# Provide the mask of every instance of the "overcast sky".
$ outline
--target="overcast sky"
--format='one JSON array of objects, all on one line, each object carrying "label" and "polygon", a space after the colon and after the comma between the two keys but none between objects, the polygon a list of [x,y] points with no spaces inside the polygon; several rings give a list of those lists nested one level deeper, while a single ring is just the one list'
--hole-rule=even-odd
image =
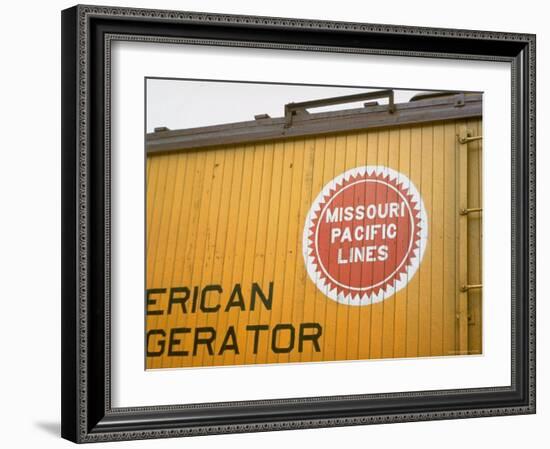
[{"label": "overcast sky", "polygon": [[[280,117],[284,115],[284,105],[287,103],[380,90],[382,88],[357,88],[249,83],[233,82],[147,79],[147,95],[146,126],[147,132],[152,132],[157,127],[165,126],[171,129],[180,129],[251,120],[258,114],[268,114],[272,117]],[[406,102],[419,91],[404,90],[395,90],[395,103]],[[363,102],[313,109],[316,112],[354,107],[359,107]],[[379,104],[387,103],[387,99],[380,99]]]}]

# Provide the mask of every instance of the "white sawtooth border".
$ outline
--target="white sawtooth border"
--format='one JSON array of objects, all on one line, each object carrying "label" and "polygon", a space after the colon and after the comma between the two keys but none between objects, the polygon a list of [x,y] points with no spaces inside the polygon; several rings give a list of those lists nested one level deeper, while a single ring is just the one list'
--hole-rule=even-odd
[{"label": "white sawtooth border", "polygon": [[[321,292],[333,300],[345,305],[360,306],[370,305],[387,299],[406,286],[414,276],[419,267],[424,255],[428,239],[428,219],[422,198],[417,188],[407,176],[391,168],[380,165],[371,165],[352,168],[334,178],[326,184],[314,200],[305,220],[302,242],[302,251],[307,272],[310,278]],[[337,286],[331,288],[320,275],[309,245],[313,236],[312,225],[321,209],[320,205],[331,191],[341,187],[343,183],[353,176],[366,176],[364,175],[389,176],[390,180],[395,181],[403,187],[413,199],[416,204],[415,208],[419,222],[420,233],[419,248],[415,250],[406,269],[394,283],[375,293],[358,293],[354,294],[341,292]]]}]

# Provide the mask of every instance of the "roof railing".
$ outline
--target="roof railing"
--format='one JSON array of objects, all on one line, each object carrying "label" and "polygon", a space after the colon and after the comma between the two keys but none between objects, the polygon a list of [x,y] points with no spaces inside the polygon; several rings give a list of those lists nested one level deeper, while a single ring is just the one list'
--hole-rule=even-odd
[{"label": "roof railing", "polygon": [[293,117],[299,114],[306,114],[308,113],[307,109],[315,108],[347,103],[371,100],[383,98],[388,98],[388,112],[391,114],[395,112],[394,93],[391,89],[363,93],[343,96],[326,98],[286,104],[284,109],[285,115],[285,127],[292,127]]}]

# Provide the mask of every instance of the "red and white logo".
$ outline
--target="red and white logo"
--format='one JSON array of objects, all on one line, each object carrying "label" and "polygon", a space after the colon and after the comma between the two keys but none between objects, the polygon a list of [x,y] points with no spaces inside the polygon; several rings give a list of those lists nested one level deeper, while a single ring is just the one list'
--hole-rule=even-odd
[{"label": "red and white logo", "polygon": [[351,169],[336,177],[325,186],[314,201],[306,218],[303,237],[303,253],[308,274],[317,287],[328,297],[343,304],[354,305],[368,305],[386,299],[405,286],[414,275],[423,257],[428,235],[428,221],[422,198],[413,183],[403,174],[384,166],[365,166]]}]

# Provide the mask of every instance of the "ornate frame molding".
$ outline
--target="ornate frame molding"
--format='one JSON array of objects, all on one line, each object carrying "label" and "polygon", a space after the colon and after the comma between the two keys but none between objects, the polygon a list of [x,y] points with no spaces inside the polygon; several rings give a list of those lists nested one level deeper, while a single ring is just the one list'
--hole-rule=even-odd
[{"label": "ornate frame molding", "polygon": [[[77,442],[106,441],[368,424],[535,413],[535,72],[535,35],[524,34],[355,23],[93,6],[77,6],[63,12],[63,183],[63,364],[62,433],[64,437]],[[164,43],[176,43],[333,52],[505,61],[512,64],[512,262],[512,333],[514,337],[512,343],[512,383],[510,387],[313,398],[196,405],[163,406],[113,409],[111,405],[110,366],[110,80],[111,43],[118,40]],[[258,422],[238,420],[202,424],[191,419],[194,409],[270,408],[276,406],[305,404],[312,408],[321,403],[397,399],[411,402],[416,398],[434,397],[434,401],[483,394],[509,395],[508,405],[466,408],[460,404],[442,411],[383,412],[384,407],[358,414],[350,410],[324,417],[286,419]],[[251,33],[255,30],[280,33],[282,29],[303,34],[303,43],[271,42],[234,39],[223,39],[208,37],[182,37],[115,32],[121,25],[129,23],[138,29],[141,23],[157,24],[160,28],[193,25],[204,27],[206,35],[215,27],[231,25],[233,30]],[[310,41],[313,32],[320,32],[344,43],[349,34],[371,37],[377,44],[371,47],[357,47],[328,45]],[[103,326],[90,320],[93,280],[103,276]],[[429,38],[428,48],[376,48],[390,38],[401,36]],[[91,162],[98,142],[103,145],[102,178],[98,178]],[[103,229],[103,247],[98,261],[97,249],[91,246],[95,229]],[[96,103],[98,76],[103,72],[103,110],[98,111]],[[439,52],[436,43],[451,39],[456,52]],[[103,117],[101,139],[95,137],[96,131],[93,113]],[[97,204],[103,204],[103,216],[97,217]],[[174,425],[169,420],[184,413],[184,417]],[[99,30],[107,22],[113,23],[114,33],[108,26]],[[103,58],[101,68],[97,63],[98,53]],[[100,401],[97,397],[102,385],[104,392]],[[94,37],[105,47],[100,51]],[[104,341],[103,348],[97,348],[97,341]],[[468,41],[472,51],[466,51]],[[519,366],[526,372],[516,372]]]}]

